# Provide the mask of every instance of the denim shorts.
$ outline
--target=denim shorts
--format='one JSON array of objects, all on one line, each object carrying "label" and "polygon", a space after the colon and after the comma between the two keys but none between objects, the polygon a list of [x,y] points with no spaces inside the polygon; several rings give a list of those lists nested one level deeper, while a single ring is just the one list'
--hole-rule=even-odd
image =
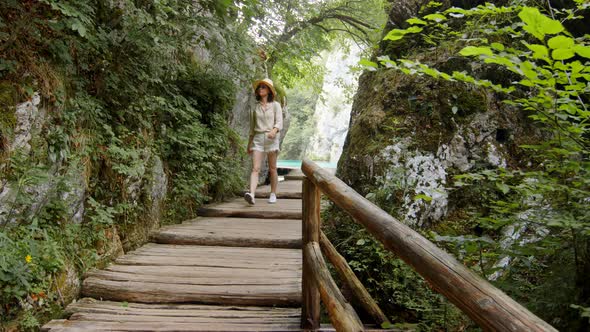
[{"label": "denim shorts", "polygon": [[253,136],[252,150],[263,152],[269,152],[280,151],[279,144],[280,139],[280,135],[281,134],[277,133],[274,139],[270,139],[267,137],[268,133],[265,132],[257,133]]}]

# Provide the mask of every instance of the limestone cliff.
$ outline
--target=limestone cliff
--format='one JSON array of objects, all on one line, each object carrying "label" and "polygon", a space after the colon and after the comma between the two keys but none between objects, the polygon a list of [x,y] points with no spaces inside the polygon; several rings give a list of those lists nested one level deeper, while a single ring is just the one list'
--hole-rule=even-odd
[{"label": "limestone cliff", "polygon": [[[366,72],[361,76],[352,109],[349,129],[338,169],[338,176],[364,195],[380,195],[387,208],[408,224],[419,226],[439,222],[461,209],[465,204],[477,198],[467,193],[452,189],[453,176],[477,169],[516,166],[521,162],[516,147],[534,139],[535,133],[525,115],[507,107],[497,96],[461,83],[438,80],[427,77],[405,75],[397,71],[384,69],[373,72]],[[501,72],[490,74],[489,68],[479,68],[468,62],[451,56],[430,53],[426,48],[416,56],[422,62],[442,69],[465,71],[481,77],[488,75],[507,75]],[[401,22],[409,15],[408,8],[420,8],[403,1],[392,9],[390,22]],[[392,46],[384,42],[377,55],[395,56],[406,52],[405,45]]]}]

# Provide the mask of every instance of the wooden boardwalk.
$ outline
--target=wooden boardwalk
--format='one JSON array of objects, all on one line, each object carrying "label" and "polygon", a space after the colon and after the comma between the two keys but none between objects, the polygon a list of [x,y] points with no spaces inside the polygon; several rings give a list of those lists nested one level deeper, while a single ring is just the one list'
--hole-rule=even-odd
[{"label": "wooden boardwalk", "polygon": [[281,182],[278,204],[268,204],[264,197],[270,188],[262,187],[257,193],[257,204],[251,207],[241,198],[204,207],[199,212],[199,218],[176,225],[164,227],[152,235],[152,242],[119,258],[104,270],[93,270],[87,274],[82,286],[82,299],[66,308],[70,319],[51,321],[43,327],[43,331],[294,331],[300,331],[302,262],[301,241],[301,180]]}]

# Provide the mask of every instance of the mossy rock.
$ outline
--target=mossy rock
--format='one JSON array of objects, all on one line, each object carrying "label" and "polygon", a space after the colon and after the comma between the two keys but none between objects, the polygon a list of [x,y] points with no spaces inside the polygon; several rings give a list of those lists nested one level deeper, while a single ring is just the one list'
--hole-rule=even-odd
[{"label": "mossy rock", "polygon": [[[13,132],[16,122],[15,108],[18,101],[17,98],[17,91],[15,87],[10,83],[5,81],[0,81],[0,140],[4,137],[8,136]],[[0,149],[2,146],[0,142]]]}]

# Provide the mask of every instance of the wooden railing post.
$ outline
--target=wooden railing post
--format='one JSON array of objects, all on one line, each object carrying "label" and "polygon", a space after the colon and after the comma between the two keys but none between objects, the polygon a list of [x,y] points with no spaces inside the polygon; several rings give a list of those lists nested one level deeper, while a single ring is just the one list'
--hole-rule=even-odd
[{"label": "wooden railing post", "polygon": [[[305,330],[314,330],[320,328],[320,293],[309,265],[310,259],[304,249],[303,252],[302,294],[302,316],[301,328]],[[319,242],[320,236],[320,191],[313,183],[306,178],[303,178],[303,201],[302,242],[303,249],[308,243],[315,242]]]},{"label": "wooden railing post", "polygon": [[322,254],[319,243],[315,242],[309,242],[303,249],[309,259],[309,267],[315,280],[321,296],[321,299],[325,306],[329,314],[330,319],[335,330],[341,332],[360,332],[364,330],[363,325],[361,321],[353,308],[346,300],[335,283],[329,271]]},{"label": "wooden railing post", "polygon": [[320,239],[320,244],[321,250],[326,258],[330,261],[343,280],[347,285],[367,313],[373,317],[377,324],[390,323],[388,319],[354,273],[346,261],[338,252],[323,232],[321,232]]}]

